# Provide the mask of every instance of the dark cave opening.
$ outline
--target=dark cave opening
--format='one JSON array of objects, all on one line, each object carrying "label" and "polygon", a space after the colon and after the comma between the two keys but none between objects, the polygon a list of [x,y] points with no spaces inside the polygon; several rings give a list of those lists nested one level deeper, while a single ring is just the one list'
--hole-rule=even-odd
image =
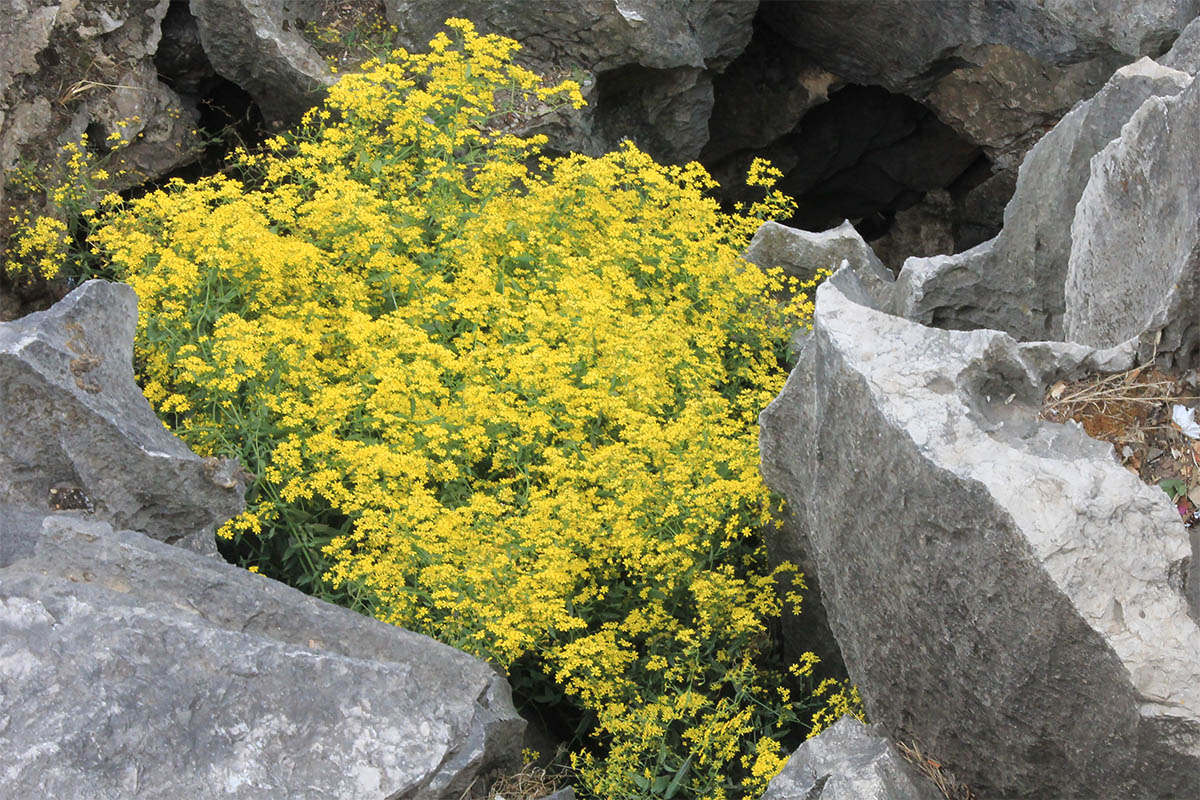
[{"label": "dark cave opening", "polygon": [[783,223],[816,232],[836,226],[848,218],[888,265],[897,268],[905,256],[960,252],[991,238],[999,231],[1004,206],[1011,195],[1015,176],[999,170],[981,147],[960,135],[917,99],[878,86],[847,83],[818,64],[813,57],[774,24],[771,14],[760,8],[749,44],[731,64],[713,79],[713,104],[708,123],[709,138],[699,158],[726,190],[721,199],[728,204],[757,199],[743,188],[745,173],[754,157],[766,158],[785,174],[778,187],[796,200],[797,212]]},{"label": "dark cave opening", "polygon": [[[723,186],[738,186],[754,157],[765,157],[784,173],[778,188],[796,200],[796,212],[785,224],[813,231],[830,229],[848,218],[867,241],[876,243],[882,259],[895,268],[902,255],[931,255],[937,252],[959,252],[991,237],[998,231],[998,216],[991,206],[975,214],[972,194],[992,177],[992,164],[981,148],[965,140],[918,101],[875,86],[848,85],[830,93],[827,100],[809,108],[796,125],[764,146],[732,151],[707,165]],[[729,120],[718,117],[719,112],[732,106],[717,95],[712,126],[722,131],[722,140],[729,141]],[[753,199],[735,188],[723,199],[731,203]],[[719,80],[714,83],[718,93],[736,82]],[[901,235],[905,240],[902,247],[891,239]]]},{"label": "dark cave opening", "polygon": [[258,105],[244,89],[216,72],[202,46],[198,25],[185,0],[172,0],[162,26],[162,39],[155,57],[155,65],[162,82],[178,93],[197,118],[197,130],[202,147],[196,160],[152,182],[153,186],[139,187],[139,191],[161,185],[172,178],[194,180],[221,170],[228,153],[236,146],[254,147],[262,143],[270,133]]}]

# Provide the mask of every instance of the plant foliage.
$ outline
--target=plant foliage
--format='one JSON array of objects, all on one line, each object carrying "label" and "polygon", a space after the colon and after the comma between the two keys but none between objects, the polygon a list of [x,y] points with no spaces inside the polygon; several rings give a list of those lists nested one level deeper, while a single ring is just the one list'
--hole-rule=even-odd
[{"label": "plant foliage", "polygon": [[[661,166],[629,143],[605,157],[539,158],[540,139],[520,139],[497,130],[497,97],[582,104],[577,85],[546,86],[511,60],[516,44],[452,19],[424,55],[397,50],[343,77],[297,131],[273,138],[260,153],[239,152],[226,173],[109,204],[91,240],[112,275],[133,285],[142,301],[136,352],[146,395],[191,447],[202,454],[237,456],[256,476],[246,513],[225,526],[247,565],[481,656],[504,668],[526,697],[571,704],[589,724],[572,757],[583,794],[604,798],[755,797],[781,766],[780,737],[799,720],[782,671],[772,664],[769,628],[781,611],[775,580],[792,566],[767,569],[760,533],[769,522],[768,496],[758,473],[755,416],[782,386],[788,336],[812,311],[804,292],[738,257],[762,218],[787,214],[787,201],[770,187],[777,173],[760,161],[749,174],[766,198],[753,208],[722,214],[701,166]],[[810,674],[814,656],[792,669]]]}]

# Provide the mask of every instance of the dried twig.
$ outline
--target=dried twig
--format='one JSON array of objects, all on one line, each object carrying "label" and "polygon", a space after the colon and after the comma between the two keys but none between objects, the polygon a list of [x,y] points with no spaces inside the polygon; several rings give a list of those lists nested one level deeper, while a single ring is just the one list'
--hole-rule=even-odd
[{"label": "dried twig", "polygon": [[918,743],[915,741],[910,745],[897,741],[896,746],[903,756],[934,784],[947,800],[977,800],[976,796],[967,785],[958,781],[956,777],[937,760],[922,752]]},{"label": "dried twig", "polygon": [[73,100],[92,90],[99,88],[104,88],[116,90],[125,89],[148,92],[152,90],[145,87],[118,84],[114,84],[84,79],[74,82],[58,99],[58,103],[64,106]]}]

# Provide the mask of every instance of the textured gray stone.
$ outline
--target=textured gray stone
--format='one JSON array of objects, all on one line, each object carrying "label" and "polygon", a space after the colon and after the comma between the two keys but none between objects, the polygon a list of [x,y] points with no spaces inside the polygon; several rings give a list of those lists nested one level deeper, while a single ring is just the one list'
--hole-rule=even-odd
[{"label": "textured gray stone", "polygon": [[997,170],[1015,169],[1028,149],[1080,99],[1091,96],[1121,64],[1130,59],[1120,54],[1064,64],[1049,63],[1011,46],[989,45],[959,47],[954,54],[964,64],[940,80],[924,99],[926,103],[961,136],[982,146]]},{"label": "textured gray stone", "polygon": [[937,189],[928,192],[920,202],[896,212],[890,227],[885,235],[872,241],[870,245],[878,257],[888,268],[898,270],[906,258],[949,254],[955,251],[954,225],[956,213],[955,204],[949,192],[943,189]]},{"label": "textured gray stone", "polygon": [[861,281],[875,291],[885,294],[891,291],[893,277],[849,221],[823,232],[803,231],[768,220],[757,230],[745,254],[745,259],[765,269],[780,267],[786,274],[806,281],[812,279],[819,270],[835,271],[845,264],[851,268]]},{"label": "textured gray stone", "polygon": [[1200,82],[1195,82],[1173,97],[1147,99],[1122,129],[1119,136],[1091,159],[1089,181],[1078,202],[1071,227],[1072,247],[1065,282],[1065,338],[1095,347],[1109,347],[1139,337],[1145,361],[1160,352],[1159,363],[1189,368],[1200,362],[1200,233],[1196,221],[1200,215]]},{"label": "textured gray stone", "polygon": [[481,32],[506,35],[522,43],[522,55],[539,67],[569,67],[585,71],[589,85],[589,106],[570,120],[570,130],[547,129],[553,147],[597,154],[614,148],[622,138],[629,138],[659,159],[678,163],[696,158],[707,141],[709,117],[713,108],[712,73],[722,71],[745,47],[751,36],[757,0],[702,0],[682,4],[657,0],[536,0],[503,0],[488,3],[460,0],[432,4],[418,0],[386,0],[387,19],[399,28],[404,46],[421,49],[451,16],[470,19]]},{"label": "textured gray stone", "polygon": [[197,21],[201,42],[216,72],[245,90],[254,98],[267,122],[279,126],[297,122],[306,110],[316,104],[325,88],[335,80],[322,58],[303,37],[295,26],[288,0],[189,0],[190,9]]},{"label": "textured gray stone", "polygon": [[420,46],[442,30],[447,17],[469,18],[481,32],[498,33],[517,39],[530,56],[546,61],[578,64],[600,73],[633,64],[653,69],[724,67],[743,50],[752,35],[749,25],[758,3],[733,0],[704,0],[683,4],[653,0],[571,0],[501,0],[484,4],[468,0],[450,0],[434,5],[418,0],[385,0],[387,19],[398,27],[406,45]]},{"label": "textured gray stone", "polygon": [[512,708],[507,683],[486,664],[432,640],[322,602],[273,581],[99,521],[61,514],[47,516],[33,532],[0,516],[0,551],[23,554],[0,572],[0,770],[6,796],[104,799],[204,797],[257,798],[440,798],[459,800],[475,782],[479,792],[492,772],[519,767],[522,722]]},{"label": "textured gray stone", "polygon": [[[828,73],[833,85],[879,86],[922,102],[964,142],[981,147],[1001,185],[1010,185],[1013,173],[1030,147],[1078,102],[1094,95],[1114,69],[1143,55],[1158,56],[1200,11],[1199,0],[1100,0],[1086,4],[1071,0],[812,0],[803,2],[763,2],[755,27],[792,44],[792,59]],[[955,250],[971,248],[1000,229],[1000,214],[994,213],[955,232]],[[756,154],[781,161],[807,129],[803,124]],[[808,93],[781,94],[781,87],[769,85],[756,92],[765,97],[800,100]],[[722,99],[718,82],[717,108],[742,106],[753,114],[754,102]],[[947,162],[936,157],[921,163],[931,178]],[[808,215],[796,218],[805,227],[821,227],[830,223]],[[844,204],[839,213],[856,219],[875,209],[861,213]],[[905,197],[885,209],[903,209],[917,198]],[[891,266],[900,257],[919,253],[890,253],[885,260]],[[954,176],[932,188],[950,188]],[[955,217],[966,215],[966,207],[955,209]],[[741,71],[740,61],[731,67],[730,74]],[[788,116],[786,105],[780,102],[781,116]],[[793,167],[783,166],[790,180]]]},{"label": "textured gray stone", "polygon": [[545,796],[539,800],[575,800],[575,794],[573,788],[569,786],[558,790],[549,795]]},{"label": "textured gray stone", "polygon": [[1015,0],[1003,4],[986,0],[811,0],[802,3],[778,2],[764,6],[765,20],[826,68],[851,83],[879,83],[894,91],[911,94],[929,88],[962,57],[958,49],[1000,44],[1051,64],[1077,63],[1097,55],[1124,54],[1127,61],[1143,55],[1158,56],[1200,12],[1200,2],[1193,0],[1105,0],[1084,4],[1071,0]]},{"label": "textured gray stone", "polygon": [[1183,71],[1193,76],[1200,72],[1200,17],[1187,25],[1176,40],[1169,51],[1155,60],[1166,67]]},{"label": "textured gray stone", "polygon": [[[18,162],[36,163],[43,173],[49,173],[63,143],[76,140],[89,126],[102,140],[117,129],[130,140],[109,166],[114,178],[105,188],[124,188],[144,181],[144,173],[158,175],[193,159],[195,139],[190,133],[196,121],[174,93],[156,80],[153,58],[160,40],[160,26],[170,0],[129,0],[117,3],[100,0],[29,0],[0,0],[0,208],[8,201],[7,179]],[[126,178],[116,174],[121,167],[130,170]]]},{"label": "textured gray stone", "polygon": [[1131,343],[1107,351],[1054,342],[1019,343],[1001,331],[940,331],[876,310],[851,270],[841,270],[817,292],[814,328],[782,393],[761,416],[760,442],[766,483],[786,498],[793,517],[787,547],[803,549],[815,563],[830,623],[870,717],[895,736],[917,738],[983,796],[1076,798],[1189,797],[1200,795],[1200,632],[1184,590],[1193,547],[1162,490],[1144,484],[1114,460],[1110,446],[1090,439],[1080,429],[1037,420],[1044,389],[1057,379],[1130,367],[1135,356]]},{"label": "textured gray stone", "polygon": [[0,503],[46,511],[56,506],[89,509],[95,517],[206,553],[216,553],[213,528],[243,508],[244,479],[234,462],[200,459],[163,427],[133,379],[132,352],[137,300],[129,286],[89,280],[48,311],[0,324]]},{"label": "textured gray stone", "polygon": [[998,236],[966,252],[951,256],[907,259],[902,268],[891,310],[905,317],[941,327],[965,329],[985,327],[1006,331],[1021,340],[1061,339],[1065,306],[1064,289],[1071,249],[1070,219],[1088,181],[1090,159],[1120,133],[1122,127],[1148,98],[1176,94],[1192,80],[1186,73],[1162,67],[1148,58],[1119,69],[1096,96],[1078,106],[1038,142],[1021,165],[1015,192],[1005,211],[1005,226]]},{"label": "textured gray stone", "polygon": [[942,800],[942,795],[928,779],[915,771],[893,746],[879,726],[866,726],[853,717],[844,716],[829,728],[800,746],[790,757],[785,767],[771,782],[761,800]]}]

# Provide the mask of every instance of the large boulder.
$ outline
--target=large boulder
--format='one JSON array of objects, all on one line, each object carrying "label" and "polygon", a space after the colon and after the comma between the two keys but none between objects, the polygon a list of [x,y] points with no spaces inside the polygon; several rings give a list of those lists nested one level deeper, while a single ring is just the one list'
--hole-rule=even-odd
[{"label": "large boulder", "polygon": [[[818,577],[830,626],[871,717],[895,736],[915,737],[986,797],[1192,797],[1200,792],[1200,583],[1200,535],[1189,535],[1164,492],[1142,483],[1113,458],[1111,446],[1088,438],[1079,426],[1043,422],[1038,415],[1047,387],[1088,373],[1120,371],[1154,356],[1160,365],[1195,366],[1198,354],[1197,219],[1200,191],[1193,169],[1200,103],[1191,75],[1144,59],[1120,69],[1098,94],[1069,114],[1028,154],[999,237],[959,256],[908,259],[894,285],[881,280],[870,259],[853,259],[817,292],[813,330],[783,391],[760,418],[763,471],[769,485],[788,499],[791,516],[770,549],[803,554]],[[1173,51],[1172,63],[1189,65],[1190,36]]]},{"label": "large boulder", "polygon": [[[1015,182],[1015,172],[1026,152],[1078,102],[1094,95],[1115,69],[1142,56],[1159,56],[1200,11],[1200,0],[1168,0],[1131,4],[1122,0],[1104,0],[1086,6],[1064,0],[1019,0],[1002,4],[983,0],[816,0],[802,3],[772,0],[761,3],[751,44],[714,83],[713,137],[702,157],[724,185],[737,186],[753,156],[770,158],[785,174],[782,185],[801,202],[792,223],[817,230],[851,217],[889,266],[898,267],[906,256],[962,252],[994,236],[1001,228],[1001,212]],[[923,136],[904,137],[903,119],[880,118],[879,112],[902,99],[936,119],[943,129],[920,120]],[[854,152],[856,141],[874,136],[896,140],[886,153]],[[897,175],[895,165],[911,161],[906,177]],[[845,107],[842,121],[825,104]],[[853,188],[867,186],[866,197],[854,195]],[[947,190],[950,198],[932,196],[931,190]],[[834,128],[826,137],[817,132],[826,124]],[[781,77],[780,64],[791,72]]]},{"label": "large boulder", "polygon": [[506,681],[488,665],[438,642],[313,599],[272,580],[70,512],[0,516],[0,720],[0,759],[6,796],[63,798],[208,797],[273,800],[280,797],[446,799],[481,795],[494,772],[519,769],[522,722],[514,711]]},{"label": "large boulder", "polygon": [[597,154],[615,147],[622,138],[629,138],[660,159],[679,163],[696,158],[708,139],[708,123],[713,105],[712,75],[723,70],[747,46],[758,2],[739,0],[705,0],[683,4],[649,0],[575,0],[571,2],[514,0],[485,3],[463,0],[431,4],[415,0],[386,0],[387,19],[399,28],[404,46],[419,49],[442,28],[446,17],[469,18],[482,32],[503,34],[522,42],[522,54],[538,68],[549,71],[564,68],[581,69],[587,76],[590,107],[574,121],[572,130],[556,136],[551,145]]},{"label": "large boulder", "polygon": [[818,290],[813,331],[784,390],[762,415],[761,443],[766,483],[786,498],[793,517],[790,529],[816,566],[829,621],[870,717],[893,735],[918,739],[985,797],[1191,797],[1200,793],[1200,631],[1186,597],[1189,560],[1195,557],[1177,513],[1159,488],[1145,485],[1113,459],[1110,446],[1090,439],[1077,427],[1040,422],[1042,392],[1055,380],[1131,366],[1133,346],[1104,350],[1053,342],[1019,343],[1002,331],[942,331],[880,311],[849,269],[842,271]]},{"label": "large boulder", "polygon": [[0,326],[0,686],[0,758],[6,797],[337,797],[458,798],[481,795],[494,773],[519,768],[522,722],[514,711],[507,682],[487,664],[435,641],[328,604],[204,554],[215,553],[213,527],[242,509],[245,477],[234,462],[198,458],[164,428],[132,379],[136,297],[127,286],[90,280],[52,308]]},{"label": "large boulder", "polygon": [[1198,0],[1154,0],[1132,3],[1121,0],[1102,0],[1084,6],[1073,0],[1016,0],[1006,3],[972,0],[817,0],[800,3],[777,0],[764,3],[764,16],[768,23],[825,68],[853,83],[880,83],[890,90],[908,94],[932,87],[964,58],[963,49],[1002,44],[1049,64],[1074,64],[1099,55],[1122,54],[1129,60],[1145,55],[1156,56],[1166,50],[1186,25],[1200,13]]},{"label": "large boulder", "polygon": [[829,728],[804,743],[791,754],[785,767],[771,782],[761,800],[942,800],[943,796],[929,779],[921,775],[907,762],[878,726],[869,727],[850,716],[844,716]]},{"label": "large boulder", "polygon": [[1175,96],[1151,98],[1141,106],[1113,141],[1091,159],[1089,180],[1077,204],[1071,228],[1072,247],[1065,279],[1065,338],[1092,346],[1109,347],[1134,338],[1142,340],[1144,358],[1161,352],[1160,364],[1191,367],[1200,362],[1200,230],[1196,222],[1200,215],[1200,135],[1200,82],[1194,81]]},{"label": "large boulder", "polygon": [[214,526],[241,511],[246,480],[235,462],[199,458],[164,428],[134,381],[132,361],[138,299],[129,286],[89,280],[48,311],[35,313],[13,322],[0,323],[0,503],[34,510],[79,509],[113,524],[206,553],[215,554]]},{"label": "large boulder", "polygon": [[813,62],[849,83],[876,84],[923,101],[964,138],[983,147],[999,170],[1014,168],[1028,148],[1076,102],[1094,93],[1116,67],[1142,56],[1159,56],[1200,11],[1198,0],[1159,0],[1130,4],[1121,0],[1105,0],[1082,9],[1074,0],[1022,0],[1004,4],[980,0],[887,0],[880,2],[764,3],[763,20]]},{"label": "large boulder", "polygon": [[189,0],[189,8],[196,20],[202,45],[215,71],[250,94],[258,105],[266,122],[279,127],[297,122],[304,112],[318,102],[322,93],[335,79],[323,59],[302,35],[297,19],[313,16],[312,3],[297,3],[290,0]]},{"label": "large boulder", "polygon": [[1147,99],[1174,95],[1191,83],[1191,76],[1145,58],[1118,70],[1096,95],[1073,110],[1032,149],[1020,167],[1015,192],[1006,209],[1004,228],[997,237],[962,254],[908,259],[903,266],[891,310],[927,324],[960,329],[988,327],[1007,331],[1021,340],[1061,338],[1066,304],[1064,289],[1072,247],[1071,218],[1091,175],[1089,167],[1091,158],[1122,132],[1122,127]]}]

